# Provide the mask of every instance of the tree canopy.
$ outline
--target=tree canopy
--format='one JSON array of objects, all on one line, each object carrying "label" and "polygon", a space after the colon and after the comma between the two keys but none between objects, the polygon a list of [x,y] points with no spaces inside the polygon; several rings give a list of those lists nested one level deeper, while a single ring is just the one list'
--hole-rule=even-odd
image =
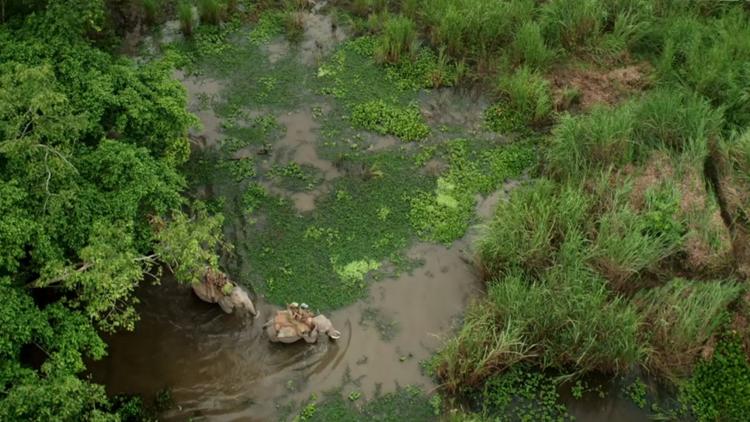
[{"label": "tree canopy", "polygon": [[[10,18],[0,26],[0,299],[0,420],[116,420],[118,416],[110,411],[103,388],[80,377],[86,358],[102,358],[106,348],[98,332],[133,328],[136,319],[134,290],[161,260],[177,270],[178,278],[194,282],[207,267],[218,264],[214,249],[219,242],[220,217],[211,217],[199,209],[189,216],[184,210],[190,208],[181,194],[187,184],[178,170],[190,154],[186,130],[197,121],[187,110],[185,90],[171,75],[170,65],[159,61],[141,65],[96,46],[97,35],[104,33],[105,13],[103,0],[51,0]],[[190,247],[175,248],[173,241]]]}]

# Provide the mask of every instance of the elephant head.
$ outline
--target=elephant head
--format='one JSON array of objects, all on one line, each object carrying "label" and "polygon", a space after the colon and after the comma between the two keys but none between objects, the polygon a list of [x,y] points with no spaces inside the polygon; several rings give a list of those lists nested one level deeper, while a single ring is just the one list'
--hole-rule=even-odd
[{"label": "elephant head", "polygon": [[224,312],[229,313],[236,312],[243,313],[248,312],[258,318],[259,315],[255,308],[253,303],[245,290],[238,286],[235,286],[232,290],[230,294],[221,296],[218,303]]},{"label": "elephant head", "polygon": [[335,340],[340,339],[341,335],[340,331],[336,330],[333,326],[332,322],[324,315],[319,315],[313,318],[313,322],[315,326],[315,330],[318,332],[323,333],[328,335],[330,339]]}]

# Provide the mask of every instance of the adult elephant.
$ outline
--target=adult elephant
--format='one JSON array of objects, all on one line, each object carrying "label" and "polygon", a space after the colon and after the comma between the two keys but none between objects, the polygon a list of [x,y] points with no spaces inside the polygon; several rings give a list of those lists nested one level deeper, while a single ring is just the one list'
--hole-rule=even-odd
[{"label": "adult elephant", "polygon": [[321,334],[327,335],[331,340],[336,340],[341,337],[341,333],[333,327],[332,323],[328,318],[323,315],[318,315],[312,318],[309,323],[295,320],[287,309],[279,312],[263,326],[271,342],[290,343],[294,343],[300,340],[304,340],[308,343],[315,343]]},{"label": "adult elephant", "polygon": [[204,277],[202,282],[193,284],[192,288],[196,295],[202,300],[206,302],[219,304],[222,310],[227,313],[231,313],[235,312],[242,313],[248,312],[256,317],[259,316],[247,292],[243,288],[229,280],[227,275],[219,271],[209,269]]}]

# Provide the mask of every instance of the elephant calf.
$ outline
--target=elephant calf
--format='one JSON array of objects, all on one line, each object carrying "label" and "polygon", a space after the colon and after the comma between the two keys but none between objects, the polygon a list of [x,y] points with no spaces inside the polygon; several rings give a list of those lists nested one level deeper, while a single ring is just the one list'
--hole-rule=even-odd
[{"label": "elephant calf", "polygon": [[211,303],[218,303],[222,310],[227,313],[240,312],[248,312],[257,317],[258,314],[248,294],[243,288],[236,284],[231,282],[225,274],[214,270],[209,270],[201,283],[196,283],[192,285],[192,289],[201,300]]}]

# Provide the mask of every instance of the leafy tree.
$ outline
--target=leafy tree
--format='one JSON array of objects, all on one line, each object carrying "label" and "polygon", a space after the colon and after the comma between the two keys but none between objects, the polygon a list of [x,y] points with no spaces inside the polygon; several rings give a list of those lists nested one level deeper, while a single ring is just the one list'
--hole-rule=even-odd
[{"label": "leafy tree", "polygon": [[197,121],[186,110],[185,92],[166,63],[137,64],[97,47],[93,40],[103,33],[106,13],[103,0],[53,0],[13,9],[0,28],[0,299],[0,420],[118,420],[102,388],[80,377],[86,358],[98,359],[105,355],[105,345],[98,332],[133,328],[136,320],[134,289],[162,262],[168,263],[181,281],[194,282],[218,262],[215,249],[220,243],[221,216],[212,217],[200,208],[192,217],[183,212],[187,205],[181,194],[186,182],[178,170],[190,154],[186,130]]}]

